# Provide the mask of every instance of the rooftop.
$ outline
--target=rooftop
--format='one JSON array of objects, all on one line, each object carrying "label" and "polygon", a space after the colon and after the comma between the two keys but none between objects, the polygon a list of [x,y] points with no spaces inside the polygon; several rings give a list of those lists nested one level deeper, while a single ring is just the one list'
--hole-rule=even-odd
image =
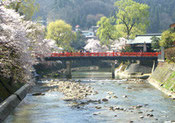
[{"label": "rooftop", "polygon": [[154,36],[161,38],[161,34],[159,33],[155,33],[151,34],[139,35],[136,35],[136,38],[133,40],[129,40],[127,44],[142,44],[147,43],[148,44],[152,42],[151,38]]}]

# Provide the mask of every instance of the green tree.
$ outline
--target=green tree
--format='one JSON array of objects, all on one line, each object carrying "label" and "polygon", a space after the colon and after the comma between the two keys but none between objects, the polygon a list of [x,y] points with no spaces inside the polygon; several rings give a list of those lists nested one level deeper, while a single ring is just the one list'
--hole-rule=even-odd
[{"label": "green tree", "polygon": [[84,49],[82,48],[86,45],[85,41],[85,39],[86,41],[85,36],[82,35],[81,31],[77,31],[76,34],[76,39],[74,39],[71,43],[71,47],[75,49],[75,50],[79,50]]},{"label": "green tree", "polygon": [[103,17],[100,19],[101,20],[97,22],[97,26],[99,26],[98,30],[97,31],[97,36],[99,37],[101,44],[106,45],[109,49],[110,47],[111,42],[110,41],[115,39],[116,38],[115,31],[116,33],[115,26],[111,24],[113,21],[113,19],[111,18]]},{"label": "green tree", "polygon": [[152,40],[151,45],[152,50],[155,50],[160,49],[160,45],[159,44],[160,38],[155,36],[154,36],[150,39]]},{"label": "green tree", "polygon": [[149,16],[149,6],[145,4],[141,4],[136,2],[132,0],[120,0],[116,2],[115,5],[116,6],[118,10],[117,11],[116,18],[117,16],[117,24],[122,24],[124,25],[123,29],[125,32],[127,36],[127,39],[129,39],[132,33],[134,33],[133,29],[134,30],[139,30],[139,32],[141,32],[145,33],[147,28],[149,24],[149,20],[148,22]]},{"label": "green tree", "polygon": [[169,29],[169,30],[164,31],[162,34],[160,42],[160,46],[162,46],[166,48],[168,48],[172,47],[172,46],[175,41],[175,33],[173,29]]},{"label": "green tree", "polygon": [[120,51],[123,52],[134,52],[134,51],[131,46],[126,46]]},{"label": "green tree", "polygon": [[[10,2],[12,3],[8,6],[6,7],[13,9],[17,12],[21,14],[21,15],[25,15],[25,19],[28,20],[32,19],[32,17],[37,10],[38,10],[39,6],[39,4],[36,4],[35,0],[16,0],[18,1]],[[2,1],[7,1],[5,0],[4,0]]]},{"label": "green tree", "polygon": [[68,51],[72,50],[71,46],[70,46],[72,39],[73,41],[76,37],[76,35],[72,30],[72,29],[71,25],[70,25],[66,23],[62,20],[57,20],[57,21],[49,23],[48,27],[47,28],[47,34],[46,38],[48,39],[52,39],[56,41],[58,46],[64,48],[66,50],[70,50]]}]

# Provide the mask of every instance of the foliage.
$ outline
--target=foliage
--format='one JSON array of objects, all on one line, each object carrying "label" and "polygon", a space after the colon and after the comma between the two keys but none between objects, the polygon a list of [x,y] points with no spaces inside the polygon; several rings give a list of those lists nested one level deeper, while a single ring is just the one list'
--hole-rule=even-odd
[{"label": "foliage", "polygon": [[175,64],[175,47],[171,48],[169,48],[165,50],[165,56],[167,61],[170,62],[174,62]]},{"label": "foliage", "polygon": [[160,38],[155,36],[154,36],[150,39],[152,40],[151,45],[151,47],[154,51],[156,49],[160,49],[160,45],[159,44]]},{"label": "foliage", "polygon": [[110,40],[114,40],[116,38],[115,35],[116,37],[115,32],[116,31],[115,28],[111,23],[112,23],[112,19],[111,18],[103,17],[100,19],[101,20],[97,22],[97,26],[99,26],[98,30],[97,31],[97,36],[98,36],[100,40],[102,45],[107,45],[105,46],[110,47],[111,42],[110,41]]},{"label": "foliage", "polygon": [[126,46],[120,51],[123,52],[133,52],[133,50],[131,46]]},{"label": "foliage", "polygon": [[38,16],[44,16],[44,18],[48,18],[49,21],[53,21],[56,20],[61,19],[72,25],[74,27],[79,24],[82,29],[86,29],[92,26],[96,25],[97,21],[99,21],[102,16],[109,16],[113,11],[113,1],[115,0],[110,0],[106,1],[102,0],[48,0],[37,0],[36,2],[40,4],[40,11],[36,14],[35,18],[38,18]]},{"label": "foliage", "polygon": [[31,79],[32,75],[31,73],[33,70],[34,72],[33,65],[38,63],[38,61],[35,56],[37,55],[35,54],[45,54],[50,53],[50,49],[43,40],[44,40],[44,27],[41,26],[34,23],[30,21],[24,21],[24,18],[22,17],[17,13],[13,10],[7,9],[3,6],[0,6],[0,78],[5,78],[9,80],[9,84],[10,84],[18,82],[27,82]]},{"label": "foliage", "polygon": [[165,31],[162,33],[162,34],[160,42],[160,46],[167,48],[168,48],[172,47],[175,41],[175,34],[174,30],[170,29]]},{"label": "foliage", "polygon": [[[14,10],[22,15],[25,15],[25,19],[30,20],[28,19],[32,19],[32,17],[37,10],[38,10],[39,6],[39,4],[37,4],[36,5],[35,0],[13,0],[13,2],[9,2],[11,3],[6,6],[9,8],[14,9]],[[2,0],[5,1],[9,1],[7,0]]]},{"label": "foliage", "polygon": [[[40,10],[36,13],[35,18],[36,20],[39,16],[40,17],[47,21],[47,19],[51,21],[57,20],[58,19],[62,19],[73,26],[80,25],[81,28],[86,29],[92,25],[96,25],[96,22],[99,21],[99,16],[97,20],[96,17],[98,14],[100,14],[107,17],[114,16],[116,15],[115,9],[113,5],[116,0],[37,0],[36,2],[40,4]],[[135,0],[133,1],[149,5],[150,7],[149,11],[150,15],[148,18],[150,21],[150,25],[147,31],[149,33],[159,33],[163,31],[164,30],[168,29],[168,26],[174,22],[175,22],[175,12],[174,14],[175,8],[175,1],[173,0]],[[60,2],[65,2],[63,3],[58,3]],[[96,18],[91,18],[93,16]]]},{"label": "foliage", "polygon": [[149,5],[150,7],[150,18],[149,16],[150,22],[149,33],[153,33],[162,32],[164,30],[168,29],[169,25],[173,23],[174,23],[175,19],[175,14],[172,12],[175,11],[175,1],[173,0],[134,0],[137,2],[141,3],[145,3]]},{"label": "foliage", "polygon": [[[127,38],[127,36],[126,29],[124,24],[117,24],[115,25],[116,31],[116,33],[115,34],[117,39],[121,37],[123,37]],[[146,33],[144,32],[139,28],[133,27],[131,31],[130,38],[130,39],[134,39],[137,34],[142,34]]]},{"label": "foliage", "polygon": [[71,25],[70,25],[66,23],[62,20],[57,20],[57,21],[49,23],[48,27],[47,28],[47,39],[51,39],[55,40],[59,48],[60,47],[61,47],[65,49],[66,50],[70,50],[68,51],[72,50],[71,45],[70,47],[71,43],[71,40],[72,42],[75,38],[76,40],[76,35],[72,30],[72,29]]},{"label": "foliage", "polygon": [[82,35],[81,31],[77,31],[76,34],[76,39],[74,39],[71,43],[71,47],[75,49],[75,50],[79,50],[83,49],[83,48],[85,45],[85,40],[86,40],[84,36]]},{"label": "foliage", "polygon": [[172,72],[168,79],[167,79],[165,83],[164,81],[164,87],[169,90],[173,92],[175,92],[175,85],[174,81],[175,77],[175,72]]},{"label": "foliage", "polygon": [[127,35],[127,39],[129,39],[132,33],[132,31],[135,27],[135,30],[139,30],[138,29],[142,32],[146,32],[146,30],[148,26],[149,22],[148,17],[149,19],[149,6],[145,4],[141,4],[136,2],[132,0],[120,0],[116,2],[115,5],[116,6],[118,10],[116,15],[117,19],[117,24],[123,24],[124,29],[123,29]]}]

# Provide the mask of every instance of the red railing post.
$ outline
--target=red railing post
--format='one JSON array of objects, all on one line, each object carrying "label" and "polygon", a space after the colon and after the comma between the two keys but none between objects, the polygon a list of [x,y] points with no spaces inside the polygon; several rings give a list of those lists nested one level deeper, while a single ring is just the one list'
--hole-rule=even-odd
[{"label": "red railing post", "polygon": [[[68,53],[70,52],[60,53],[51,53],[47,56],[52,57],[80,57],[87,56],[91,57],[95,56],[99,57],[100,56],[107,56],[105,57],[110,56],[110,57],[119,56],[124,56],[129,57],[133,56],[140,57],[158,57],[159,54],[161,54],[161,52],[116,52],[112,51],[114,52],[95,52],[89,53],[91,52],[84,52],[86,53],[82,52],[77,52],[73,53],[73,52]],[[40,54],[36,54],[36,56],[40,56]]]}]

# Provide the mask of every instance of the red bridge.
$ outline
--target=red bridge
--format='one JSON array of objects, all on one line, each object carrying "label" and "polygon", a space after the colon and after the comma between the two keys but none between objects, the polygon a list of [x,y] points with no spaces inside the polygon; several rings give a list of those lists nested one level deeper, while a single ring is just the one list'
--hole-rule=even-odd
[{"label": "red bridge", "polygon": [[60,60],[78,60],[83,59],[81,60],[93,59],[110,60],[157,60],[158,56],[162,53],[158,52],[90,52],[92,53],[88,52],[74,52],[76,53],[72,52],[67,52],[65,53],[52,53],[45,57],[45,58],[47,61]]},{"label": "red bridge", "polygon": [[[95,52],[91,53],[87,52],[81,52],[83,53],[77,52],[73,53],[71,52],[68,52],[64,53],[52,53],[45,57],[45,60],[50,61],[54,61],[59,60],[66,61],[66,71],[67,69],[66,76],[67,78],[71,78],[72,77],[71,72],[71,66],[72,62],[70,61],[77,60],[120,60],[124,61],[131,60],[144,60],[142,61],[150,60],[154,61],[154,64],[156,60],[157,62],[158,56],[162,53],[158,52]],[[116,63],[112,62],[112,78],[115,78],[115,64]]]}]

